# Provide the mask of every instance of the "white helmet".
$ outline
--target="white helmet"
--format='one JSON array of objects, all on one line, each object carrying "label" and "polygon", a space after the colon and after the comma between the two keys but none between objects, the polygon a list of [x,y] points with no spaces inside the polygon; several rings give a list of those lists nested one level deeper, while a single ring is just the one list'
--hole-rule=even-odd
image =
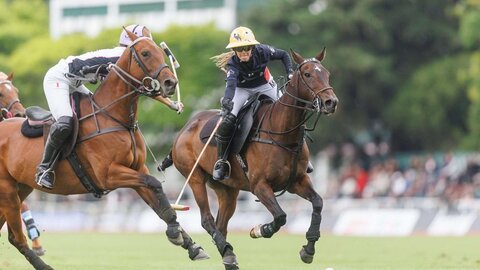
[{"label": "white helmet", "polygon": [[[144,30],[146,30],[145,32],[146,36],[153,40],[151,33],[151,32],[146,26],[135,24],[125,27],[125,28],[130,31],[132,32],[139,37],[143,37],[144,35]],[[127,32],[123,29],[119,38],[119,45],[122,46],[128,47],[132,42],[127,34]]]}]

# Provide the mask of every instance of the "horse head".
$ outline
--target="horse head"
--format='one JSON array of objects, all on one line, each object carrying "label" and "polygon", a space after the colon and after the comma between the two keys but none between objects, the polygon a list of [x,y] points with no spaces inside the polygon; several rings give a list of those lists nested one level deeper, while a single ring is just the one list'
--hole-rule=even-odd
[{"label": "horse head", "polygon": [[[126,48],[130,53],[130,57],[127,58],[121,57],[117,64],[121,67],[128,67],[129,77],[135,78],[135,82],[137,83],[136,90],[142,94],[148,96],[154,96],[161,95],[164,97],[173,95],[175,92],[175,88],[178,81],[165,62],[163,51],[153,40],[147,37],[139,37],[129,30],[125,29],[130,39],[133,41],[131,45]],[[132,58],[135,64],[131,64]]]},{"label": "horse head", "polygon": [[13,85],[12,81],[13,77],[13,73],[10,73],[8,76],[0,71],[0,103],[1,117],[5,119],[5,118],[18,117],[25,117],[25,109],[19,101],[19,92],[17,88]]},{"label": "horse head", "polygon": [[308,109],[312,109],[316,111],[321,112],[328,115],[334,113],[337,107],[338,99],[329,83],[329,71],[320,62],[325,58],[326,52],[325,48],[314,58],[308,58],[306,59],[292,49],[291,52],[294,60],[298,65],[297,71],[294,74],[290,82],[291,86],[297,89],[297,97],[301,100],[297,100],[305,103]]}]

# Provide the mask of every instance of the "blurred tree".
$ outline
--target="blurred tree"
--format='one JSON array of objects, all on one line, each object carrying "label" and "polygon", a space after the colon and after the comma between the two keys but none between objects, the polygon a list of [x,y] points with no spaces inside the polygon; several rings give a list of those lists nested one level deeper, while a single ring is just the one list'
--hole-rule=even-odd
[{"label": "blurred tree", "polygon": [[462,43],[469,53],[468,66],[464,71],[462,78],[468,85],[468,93],[466,96],[471,104],[468,111],[468,128],[469,132],[463,141],[463,146],[468,149],[476,150],[480,149],[480,69],[480,1],[476,0],[467,0],[459,3],[456,10],[460,20],[460,35]]},{"label": "blurred tree", "polygon": [[2,16],[0,16],[0,55],[7,55],[16,49],[16,47],[35,36],[48,34],[48,9],[45,1],[39,0],[22,0],[10,1],[2,0],[0,3],[0,9],[2,12]]},{"label": "blurred tree", "polygon": [[[328,121],[321,121],[314,135],[319,145],[312,146],[317,150],[329,142],[349,139],[357,132],[371,126],[370,122],[381,121],[390,129],[389,121],[384,114],[388,106],[407,82],[416,69],[424,64],[455,53],[459,51],[457,32],[459,22],[451,12],[454,0],[398,1],[376,0],[286,0],[271,2],[267,9],[261,8],[252,11],[243,22],[252,27],[261,42],[272,44],[281,48],[294,48],[306,56],[314,56],[322,47],[327,46],[327,57],[324,64],[332,73],[331,83],[340,99],[338,112]],[[396,150],[407,150],[408,144],[394,145]],[[441,145],[442,141],[436,141],[436,145]]]},{"label": "blurred tree", "polygon": [[400,88],[395,100],[385,108],[386,116],[394,135],[393,142],[396,147],[401,149],[412,150],[420,149],[432,151],[441,150],[455,150],[467,132],[467,114],[469,106],[469,102],[467,98],[467,88],[465,83],[459,84],[461,72],[468,64],[468,55],[462,55],[457,57],[443,58],[418,68],[408,81]]}]

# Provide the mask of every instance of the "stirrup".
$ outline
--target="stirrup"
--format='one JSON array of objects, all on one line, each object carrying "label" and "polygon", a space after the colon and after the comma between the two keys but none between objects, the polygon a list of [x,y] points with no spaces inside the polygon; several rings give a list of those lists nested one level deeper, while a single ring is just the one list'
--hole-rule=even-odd
[{"label": "stirrup", "polygon": [[[36,182],[38,185],[47,189],[53,189],[53,188],[55,181],[55,171],[51,168],[49,168],[47,169],[40,173],[42,174],[37,173],[36,176]],[[45,180],[45,177],[47,177],[47,174],[51,174],[51,179],[53,179],[53,181],[51,182]]]},{"label": "stirrup", "polygon": [[[228,160],[220,159],[218,160],[217,160],[214,166],[214,171],[212,175],[214,181],[221,181],[230,177],[231,172],[231,168],[230,164]],[[225,173],[223,169],[222,172],[224,173],[223,177],[214,177],[215,172],[221,169],[221,168],[225,168],[222,166],[226,166]]]}]

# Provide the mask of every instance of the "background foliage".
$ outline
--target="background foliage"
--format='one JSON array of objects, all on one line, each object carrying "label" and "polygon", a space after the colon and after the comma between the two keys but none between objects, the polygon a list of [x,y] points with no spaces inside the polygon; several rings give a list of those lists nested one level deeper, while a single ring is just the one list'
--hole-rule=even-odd
[{"label": "background foliage", "polygon": [[[317,128],[312,135],[315,141],[311,146],[315,153],[330,143],[359,140],[359,134],[367,134],[367,140],[374,140],[374,133],[379,131],[391,144],[394,151],[451,150],[478,150],[480,146],[480,34],[480,0],[426,0],[397,1],[379,0],[280,0],[262,4],[252,9],[244,9],[239,18],[239,24],[252,28],[260,42],[284,49],[292,48],[307,57],[314,56],[326,45],[327,57],[323,64],[331,71],[331,83],[340,99],[339,111],[331,117],[322,117]],[[88,38],[78,33],[53,41],[48,34],[48,10],[46,1],[35,0],[4,1],[0,2],[0,10],[7,10],[0,18],[0,70],[6,72],[15,71],[14,82],[21,91],[21,99],[26,106],[39,105],[46,107],[42,84],[44,73],[61,58],[97,49],[116,46],[119,29],[108,29],[96,38]],[[223,95],[224,76],[208,58],[223,52],[230,33],[217,29],[212,25],[201,25],[193,27],[172,26],[162,33],[153,33],[157,42],[166,41],[179,59],[181,67],[178,71],[183,101],[187,108],[184,114],[178,116],[164,106],[145,98],[141,99],[140,124],[150,143],[166,152],[175,133],[194,111],[219,107],[219,98]],[[283,70],[278,63],[271,63],[274,76],[283,75]]]}]

